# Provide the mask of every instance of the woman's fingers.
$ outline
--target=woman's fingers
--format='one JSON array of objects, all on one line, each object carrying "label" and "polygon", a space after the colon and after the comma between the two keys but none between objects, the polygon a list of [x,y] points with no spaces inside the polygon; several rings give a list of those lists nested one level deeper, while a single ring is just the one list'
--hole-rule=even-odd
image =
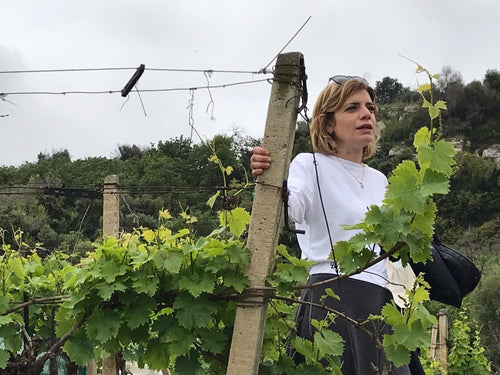
[{"label": "woman's fingers", "polygon": [[253,148],[253,153],[254,155],[258,155],[269,156],[269,152],[266,148],[259,146],[257,146]]},{"label": "woman's fingers", "polygon": [[[262,174],[263,172],[263,170],[268,169],[270,166],[270,161],[265,161],[267,160],[262,161],[258,161],[254,159],[251,163],[252,174],[257,176]],[[269,157],[266,158],[270,159]]]},{"label": "woman's fingers", "polygon": [[265,169],[270,168],[271,158],[269,155],[269,151],[263,147],[258,146],[253,148],[253,154],[251,157],[251,164],[252,174],[256,176],[261,175]]}]

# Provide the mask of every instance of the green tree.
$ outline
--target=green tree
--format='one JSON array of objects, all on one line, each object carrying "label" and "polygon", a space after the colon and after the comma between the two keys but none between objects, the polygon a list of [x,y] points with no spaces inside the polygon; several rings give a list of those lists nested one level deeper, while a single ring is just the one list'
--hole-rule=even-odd
[{"label": "green tree", "polygon": [[473,315],[481,328],[480,332],[482,345],[485,347],[485,354],[491,362],[493,373],[497,374],[500,373],[500,311],[499,307],[500,293],[498,286],[498,281],[500,277],[500,259],[499,252],[497,247],[496,255],[492,256],[491,262],[488,267],[484,270],[481,281],[477,289],[471,296],[471,303],[470,308]]},{"label": "green tree", "polygon": [[450,194],[438,197],[436,201],[439,212],[437,223],[438,232],[449,241],[454,241],[461,232],[471,227],[477,227],[494,218],[500,210],[500,197],[498,193],[498,183],[499,171],[493,161],[467,152],[457,153],[455,172],[451,178],[450,185]]},{"label": "green tree", "polygon": [[483,83],[486,87],[497,92],[498,93],[500,93],[500,72],[496,69],[489,69],[491,70],[487,70]]},{"label": "green tree", "polygon": [[408,88],[404,88],[402,84],[396,79],[388,77],[384,77],[381,81],[377,81],[375,87],[376,98],[378,103],[384,104],[393,103],[399,100],[404,92],[409,90]]},{"label": "green tree", "polygon": [[129,146],[131,145],[120,145],[118,148],[119,154],[120,154],[119,158],[123,161],[136,157],[140,158],[141,157],[143,152],[139,147],[134,144],[135,145]]}]

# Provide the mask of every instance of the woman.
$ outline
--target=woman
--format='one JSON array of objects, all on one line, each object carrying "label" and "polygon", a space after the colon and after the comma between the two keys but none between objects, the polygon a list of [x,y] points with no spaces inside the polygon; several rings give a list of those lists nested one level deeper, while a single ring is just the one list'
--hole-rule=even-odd
[{"label": "woman", "polygon": [[[288,180],[289,196],[289,216],[295,223],[296,228],[306,233],[297,235],[303,258],[314,261],[314,265],[310,269],[309,285],[336,277],[339,272],[331,253],[332,245],[341,240],[347,240],[359,231],[345,230],[342,226],[361,223],[369,206],[373,204],[381,205],[388,181],[382,173],[361,162],[374,154],[377,140],[375,92],[362,77],[334,76],[320,94],[313,109],[310,131],[314,154],[305,153],[297,155],[290,165]],[[385,260],[375,265],[354,276],[305,290],[301,298],[306,301],[319,303],[325,288],[332,288],[340,297],[340,301],[329,297],[324,302],[329,306],[361,322],[371,314],[378,314],[386,303],[391,300],[391,292],[385,288],[387,276]],[[373,375],[375,366],[381,372],[386,360],[382,352],[368,335],[341,318],[337,318],[331,328],[342,336],[346,344],[342,358],[342,373],[348,375]],[[314,329],[309,322],[313,319],[323,319],[326,314],[326,310],[301,304],[297,314],[297,335],[313,340]],[[251,159],[252,173],[257,176],[270,166],[271,160],[268,150],[262,147],[255,147]],[[411,374],[408,365],[393,369],[392,374]],[[380,254],[380,247],[374,243],[373,248],[376,253]],[[300,363],[300,355],[295,353],[294,359]],[[387,327],[379,332],[381,338]]]}]

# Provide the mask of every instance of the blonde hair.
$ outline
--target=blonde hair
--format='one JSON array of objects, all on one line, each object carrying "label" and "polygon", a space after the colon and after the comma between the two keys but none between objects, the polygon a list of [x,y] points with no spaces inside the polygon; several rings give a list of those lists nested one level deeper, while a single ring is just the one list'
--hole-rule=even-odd
[{"label": "blonde hair", "polygon": [[[339,145],[334,134],[329,134],[326,126],[335,122],[335,114],[351,95],[361,90],[366,90],[374,104],[375,104],[375,91],[366,83],[355,79],[351,79],[342,84],[332,82],[321,91],[314,106],[310,128],[310,134],[314,152],[330,155],[336,155],[338,152]],[[371,157],[376,152],[376,146],[379,136],[379,132],[375,128],[375,136],[373,141],[363,148],[363,159]],[[320,123],[319,116],[324,115]],[[375,105],[375,113],[379,110]]]}]

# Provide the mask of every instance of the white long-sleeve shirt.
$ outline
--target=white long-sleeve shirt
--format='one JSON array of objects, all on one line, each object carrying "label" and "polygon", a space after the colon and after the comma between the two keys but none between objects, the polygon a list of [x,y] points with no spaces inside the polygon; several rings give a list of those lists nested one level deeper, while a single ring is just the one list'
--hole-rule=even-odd
[{"label": "white long-sleeve shirt", "polygon": [[[289,215],[297,229],[305,230],[305,234],[297,234],[298,241],[302,252],[302,258],[317,262],[310,268],[310,274],[325,273],[337,273],[330,258],[331,246],[318,189],[318,181],[333,243],[342,240],[346,240],[361,231],[355,230],[345,230],[341,226],[357,224],[362,221],[369,206],[373,204],[381,205],[383,200],[387,184],[387,179],[382,173],[370,167],[333,156],[315,153],[318,175],[317,180],[314,164],[313,155],[309,153],[303,153],[296,156],[290,165],[288,180],[289,195]],[[385,287],[387,274],[385,261],[382,261],[362,272],[351,277],[379,285]],[[379,246],[375,244],[375,250],[378,254],[380,250]]]}]

